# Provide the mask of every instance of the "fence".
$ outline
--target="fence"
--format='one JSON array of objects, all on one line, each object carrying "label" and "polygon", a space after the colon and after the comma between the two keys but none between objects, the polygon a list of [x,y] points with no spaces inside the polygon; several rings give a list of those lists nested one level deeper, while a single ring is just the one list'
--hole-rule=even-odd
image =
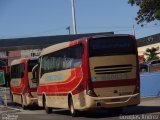
[{"label": "fence", "polygon": [[144,73],[140,75],[140,79],[141,87],[140,91],[141,93],[141,97],[155,97],[160,96],[160,72],[155,72],[153,73]]},{"label": "fence", "polygon": [[7,106],[9,102],[10,104],[12,102],[10,92],[10,88],[2,87],[0,87],[0,105],[4,104],[5,105]]}]

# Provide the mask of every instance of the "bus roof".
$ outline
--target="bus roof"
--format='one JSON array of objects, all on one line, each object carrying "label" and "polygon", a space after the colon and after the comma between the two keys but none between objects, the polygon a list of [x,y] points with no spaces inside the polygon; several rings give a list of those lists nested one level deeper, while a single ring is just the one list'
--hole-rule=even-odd
[{"label": "bus roof", "polygon": [[132,36],[134,35],[126,34],[111,34],[107,35],[96,35],[91,37],[93,38],[97,38],[110,37],[123,37]]},{"label": "bus roof", "polygon": [[38,58],[32,58],[34,59],[30,58],[18,58],[20,59],[16,59],[11,62],[11,66],[14,65],[19,64],[25,61],[32,60],[36,60]]},{"label": "bus roof", "polygon": [[133,35],[125,34],[112,34],[114,35],[110,34],[112,35],[108,34],[110,35],[98,35],[87,37],[83,37],[83,38],[72,41],[65,42],[61,43],[55,44],[44,49],[42,51],[40,55],[41,56],[48,54],[52,52],[58,51],[58,50],[69,47],[70,45],[70,43],[75,42],[79,42],[77,41],[82,40],[86,38],[96,38],[111,37],[121,37],[126,36],[124,37],[131,36]]},{"label": "bus roof", "polygon": [[29,59],[27,58],[18,58],[20,59],[16,59],[11,62],[11,65],[14,65],[22,63],[22,61],[27,60]]},{"label": "bus roof", "polygon": [[58,50],[68,47],[70,42],[72,41],[68,42],[65,42],[57,44],[47,47],[48,48],[43,49],[40,55],[41,56],[45,55]]}]

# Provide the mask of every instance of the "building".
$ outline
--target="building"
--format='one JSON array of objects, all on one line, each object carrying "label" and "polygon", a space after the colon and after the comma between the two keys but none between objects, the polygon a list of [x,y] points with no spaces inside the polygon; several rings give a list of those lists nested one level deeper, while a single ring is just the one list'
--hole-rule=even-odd
[{"label": "building", "polygon": [[59,43],[69,41],[75,40],[80,38],[85,37],[99,35],[103,35],[114,34],[114,32],[104,32],[100,33],[96,33],[84,34],[71,35],[67,35],[49,36],[33,37],[23,38],[5,39],[1,39],[0,42],[0,60],[2,61],[6,61],[7,58],[7,64],[10,65],[12,60],[20,58],[24,58],[28,57],[30,58],[35,57],[33,58],[38,57],[42,49],[48,46]]},{"label": "building", "polygon": [[[144,62],[142,61],[147,58],[146,51],[149,47],[149,49],[154,48],[155,48],[159,51],[156,52],[160,53],[160,37],[160,33],[158,34],[153,35],[138,39],[137,41],[138,49],[139,58],[140,62]],[[160,58],[160,54],[158,55]]]},{"label": "building", "polygon": [[[49,36],[33,37],[23,38],[5,39],[0,39],[0,61],[5,61],[2,63],[8,63],[6,64],[10,65],[11,61],[15,59],[28,57],[30,58],[35,57],[33,58],[38,57],[42,49],[48,46],[62,42],[70,41],[78,39],[83,37],[99,35],[103,35],[114,34],[113,32],[104,32],[100,33],[94,33],[86,34],[68,35]],[[151,48],[153,47],[159,49],[160,45],[160,33],[154,35],[138,39],[137,42],[138,47],[139,61],[142,62],[143,62],[146,57],[147,59],[147,56],[145,54],[147,48]],[[158,51],[159,53],[160,51],[160,50]]]}]

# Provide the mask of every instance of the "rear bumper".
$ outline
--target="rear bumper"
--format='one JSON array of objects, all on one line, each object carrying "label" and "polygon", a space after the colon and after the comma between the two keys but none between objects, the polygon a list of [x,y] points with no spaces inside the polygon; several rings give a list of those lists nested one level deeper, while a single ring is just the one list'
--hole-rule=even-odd
[{"label": "rear bumper", "polygon": [[140,94],[138,93],[136,94],[123,96],[115,97],[94,97],[86,96],[86,109],[95,108],[99,107],[102,108],[110,108],[121,107],[132,106],[140,104]]}]

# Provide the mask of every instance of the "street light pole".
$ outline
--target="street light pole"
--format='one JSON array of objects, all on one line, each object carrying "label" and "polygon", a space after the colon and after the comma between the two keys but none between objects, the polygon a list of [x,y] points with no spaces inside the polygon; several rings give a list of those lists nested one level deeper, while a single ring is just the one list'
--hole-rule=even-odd
[{"label": "street light pole", "polygon": [[69,26],[65,29],[68,30],[70,36],[70,26]]},{"label": "street light pole", "polygon": [[74,0],[71,0],[72,4],[72,14],[73,22],[73,26],[74,34],[77,34],[76,26],[76,22],[75,11]]},{"label": "street light pole", "polygon": [[133,34],[135,37],[135,27],[133,23]]}]

